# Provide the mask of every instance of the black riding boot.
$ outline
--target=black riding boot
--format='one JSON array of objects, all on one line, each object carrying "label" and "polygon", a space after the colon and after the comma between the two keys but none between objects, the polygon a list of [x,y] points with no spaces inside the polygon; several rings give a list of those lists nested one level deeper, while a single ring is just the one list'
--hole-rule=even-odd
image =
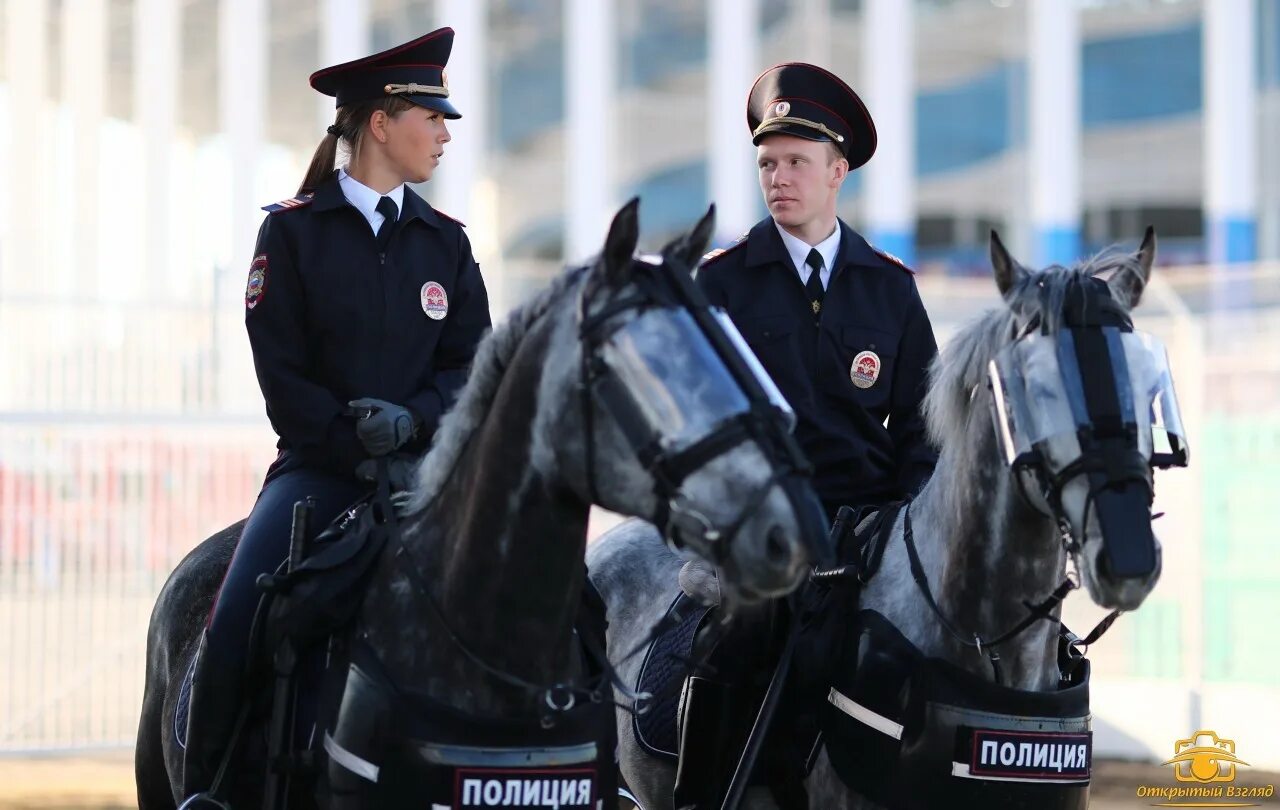
[{"label": "black riding boot", "polygon": [[[213,656],[207,654],[207,636],[202,633],[191,690],[183,766],[183,794],[185,799],[179,810],[225,810],[229,805],[208,795],[232,735],[239,709],[241,676],[237,666],[230,672]],[[225,781],[219,793],[226,796]]]},{"label": "black riding boot", "polygon": [[691,675],[686,680],[679,713],[679,761],[674,790],[674,807],[718,810],[722,803],[755,717],[750,691],[742,687]]}]

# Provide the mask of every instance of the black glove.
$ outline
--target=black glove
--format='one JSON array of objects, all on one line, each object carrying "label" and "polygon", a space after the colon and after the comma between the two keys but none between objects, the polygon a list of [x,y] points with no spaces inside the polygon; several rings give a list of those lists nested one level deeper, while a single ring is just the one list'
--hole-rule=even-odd
[{"label": "black glove", "polygon": [[412,414],[407,408],[378,399],[362,398],[350,401],[348,405],[353,408],[371,410],[369,415],[356,421],[356,433],[367,452],[374,457],[390,453],[399,448],[412,437],[414,428]]},{"label": "black glove", "polygon": [[[415,468],[415,459],[398,455],[387,459],[389,484],[392,492],[409,491]],[[361,480],[372,483],[377,483],[377,459],[366,459],[358,464],[355,470],[356,477]]]}]

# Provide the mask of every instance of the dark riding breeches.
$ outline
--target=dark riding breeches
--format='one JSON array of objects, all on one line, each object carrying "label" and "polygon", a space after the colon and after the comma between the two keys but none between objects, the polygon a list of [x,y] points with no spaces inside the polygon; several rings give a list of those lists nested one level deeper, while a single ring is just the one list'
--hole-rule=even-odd
[{"label": "dark riding breeches", "polygon": [[255,584],[259,575],[273,572],[288,554],[294,503],[309,496],[315,498],[315,508],[310,516],[309,539],[314,538],[338,515],[368,491],[368,487],[353,479],[341,478],[319,470],[304,468],[282,473],[265,484],[247,521],[209,618],[206,654],[219,670],[230,673],[242,671],[246,660],[250,629],[260,594]]}]

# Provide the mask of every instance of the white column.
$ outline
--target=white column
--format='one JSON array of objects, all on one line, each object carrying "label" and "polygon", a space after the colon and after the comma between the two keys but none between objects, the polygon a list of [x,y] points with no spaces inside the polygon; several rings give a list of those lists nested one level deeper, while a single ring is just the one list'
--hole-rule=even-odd
[{"label": "white column", "polygon": [[800,0],[799,12],[801,28],[804,33],[804,51],[803,60],[833,70],[831,62],[832,33],[831,0]]},{"label": "white column", "polygon": [[875,154],[863,170],[865,181],[863,195],[867,237],[876,246],[897,256],[909,265],[914,265],[916,207],[915,202],[915,106],[913,4],[899,0],[865,0],[864,5],[862,74],[866,81],[864,98],[876,127],[878,147]]},{"label": "white column", "polygon": [[440,209],[466,223],[474,223],[472,191],[481,178],[487,164],[488,110],[488,61],[486,56],[488,11],[488,0],[438,0],[436,25],[454,27],[455,39],[447,70],[451,100],[462,115],[461,119],[447,122],[452,139],[445,147],[445,156],[431,182],[437,186],[433,197]]},{"label": "white column", "polygon": [[69,156],[74,184],[66,190],[72,197],[65,202],[64,220],[76,237],[71,242],[68,255],[72,268],[70,283],[79,297],[93,297],[97,292],[99,256],[97,235],[100,162],[100,127],[104,109],[105,83],[108,68],[106,54],[106,0],[65,0],[62,10],[62,99],[70,114],[72,151]]},{"label": "white column", "polygon": [[267,109],[267,53],[268,32],[265,0],[220,0],[218,7],[218,104],[221,135],[227,168],[225,175],[210,179],[221,185],[219,197],[227,202],[216,218],[227,230],[219,235],[219,243],[227,247],[218,259],[214,288],[217,364],[214,402],[219,408],[240,400],[245,380],[251,380],[251,352],[243,326],[243,297],[259,224],[265,215],[259,207],[293,193],[295,188],[273,188],[268,195],[258,190],[257,175]]},{"label": "white column", "polygon": [[48,59],[46,25],[48,9],[45,0],[10,0],[5,6],[5,51],[8,100],[9,153],[4,157],[9,163],[8,216],[7,245],[0,257],[0,295],[39,292],[45,285],[44,274],[50,264],[42,257],[47,233],[46,224],[55,215],[46,208],[46,200],[37,191],[45,188],[45,178],[51,176],[47,140],[51,119],[47,106]]},{"label": "white column", "polygon": [[[320,62],[315,69],[358,59],[371,53],[369,14],[369,0],[318,0],[320,47]],[[335,120],[335,100],[328,96],[320,96],[318,102],[318,127],[316,138],[318,144],[327,127]]]},{"label": "white column", "polygon": [[567,29],[565,52],[566,118],[564,155],[565,187],[565,260],[577,261],[599,251],[603,244],[616,201],[614,185],[613,103],[615,91],[615,33],[611,3],[603,0],[565,0],[563,9]]},{"label": "white column", "polygon": [[1257,184],[1255,179],[1258,169],[1257,144],[1256,20],[1254,0],[1214,0],[1204,3],[1203,52],[1205,197],[1204,204],[1210,261],[1215,263],[1246,262],[1256,259]]},{"label": "white column", "polygon": [[266,114],[267,65],[266,60],[267,24],[264,0],[222,0],[219,10],[219,111],[222,130],[226,139],[231,174],[229,199],[231,232],[228,241],[231,248],[226,264],[230,268],[228,287],[235,301],[241,292],[256,238],[257,225],[263,215],[259,208],[265,201],[255,198],[257,167],[263,132],[263,120]]},{"label": "white column", "polygon": [[1028,4],[1029,28],[1028,46],[1029,76],[1028,88],[1029,130],[1028,154],[1034,262],[1038,265],[1056,263],[1067,264],[1079,258],[1081,208],[1080,185],[1080,93],[1081,49],[1077,0],[1037,0]]},{"label": "white column", "polygon": [[759,0],[709,0],[708,21],[708,142],[709,190],[717,209],[716,242],[722,244],[740,236],[763,215],[764,208],[755,167],[755,148],[746,121],[746,102],[751,85],[758,72],[760,15]]},{"label": "white column", "polygon": [[133,114],[143,145],[142,205],[138,225],[142,232],[143,255],[137,258],[136,271],[141,274],[130,284],[134,292],[146,287],[158,297],[172,297],[184,286],[180,268],[170,266],[172,218],[175,205],[172,196],[172,149],[177,127],[177,98],[182,66],[179,56],[180,24],[180,6],[170,0],[135,0],[133,21],[133,53],[134,57]]}]

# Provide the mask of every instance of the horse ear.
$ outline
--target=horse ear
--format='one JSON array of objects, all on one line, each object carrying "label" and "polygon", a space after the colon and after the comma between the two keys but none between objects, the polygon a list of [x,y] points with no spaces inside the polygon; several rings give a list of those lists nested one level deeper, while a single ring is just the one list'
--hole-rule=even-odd
[{"label": "horse ear", "polygon": [[1130,309],[1137,306],[1149,280],[1156,249],[1156,237],[1153,227],[1147,226],[1142,242],[1131,263],[1127,264],[1108,280],[1112,295],[1117,300]]},{"label": "horse ear", "polygon": [[995,281],[1002,297],[1007,295],[1010,290],[1027,275],[1027,271],[1010,255],[996,232],[993,228],[990,233],[990,253]]},{"label": "horse ear", "polygon": [[612,286],[620,286],[625,283],[638,242],[638,215],[639,197],[634,197],[617,212],[610,226],[601,258],[604,265],[606,281]]},{"label": "horse ear", "polygon": [[715,207],[713,203],[704,215],[690,232],[674,240],[663,248],[662,255],[668,263],[687,268],[692,273],[705,253],[714,229],[715,219]]}]

